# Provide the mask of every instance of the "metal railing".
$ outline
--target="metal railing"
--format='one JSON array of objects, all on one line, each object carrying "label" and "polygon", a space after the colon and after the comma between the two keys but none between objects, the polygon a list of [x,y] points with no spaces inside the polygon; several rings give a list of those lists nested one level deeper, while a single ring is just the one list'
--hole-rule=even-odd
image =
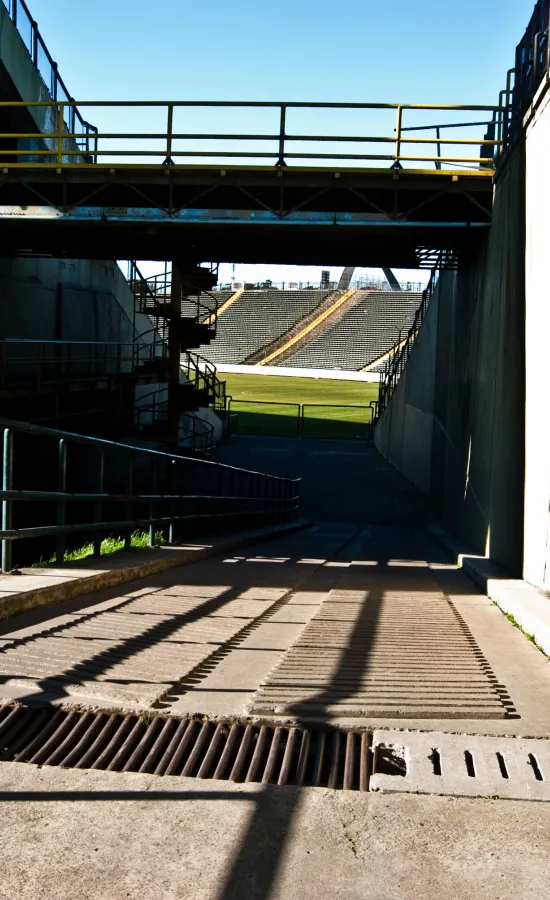
[{"label": "metal railing", "polygon": [[48,386],[74,382],[95,381],[102,378],[117,378],[139,374],[140,370],[149,371],[161,360],[166,358],[166,344],[158,339],[149,343],[129,343],[117,342],[16,339],[2,339],[0,343],[0,389],[31,388],[37,392]]},{"label": "metal railing", "polygon": [[[59,167],[74,165],[122,166],[171,168],[183,163],[247,161],[259,164],[264,160],[270,161],[277,167],[285,167],[291,163],[329,165],[382,163],[398,169],[413,163],[413,168],[421,168],[420,163],[465,164],[472,171],[488,174],[486,167],[493,168],[503,149],[502,125],[505,108],[501,106],[374,103],[324,103],[233,101],[86,101],[79,104],[72,102],[1,102],[0,109],[47,107],[53,108],[58,125],[57,130],[41,133],[42,139],[54,142],[40,151],[12,148],[1,151],[7,165],[22,166],[28,164],[24,157],[34,157],[33,167]],[[92,163],[79,160],[81,150],[70,145],[70,138],[76,139],[81,135],[64,132],[63,123],[76,106],[95,109],[98,116],[108,110],[140,111],[135,120],[150,120],[154,110],[164,125],[158,131],[98,131]],[[406,137],[404,120],[407,114],[419,111],[457,113],[478,112],[495,121],[495,137]],[[188,131],[179,126],[178,115],[193,108],[273,110],[277,125],[267,132],[229,133]],[[289,115],[294,111],[316,110],[326,120],[331,110],[373,112],[372,134],[362,123],[357,133],[312,134],[289,130]],[[380,126],[376,119],[385,110],[395,115],[394,133],[385,135],[375,133]],[[37,134],[2,133],[0,141],[35,138]],[[334,145],[325,153],[311,145]],[[216,142],[216,149],[203,149],[204,142]]]},{"label": "metal railing", "polygon": [[208,396],[210,402],[214,403],[215,400],[223,398],[225,389],[225,382],[218,382],[216,366],[198,354],[187,351],[181,357],[180,368],[183,373],[196,390],[203,392]]},{"label": "metal railing", "polygon": [[[515,68],[508,71],[507,84],[507,105],[511,109],[505,125],[505,137],[512,140],[520,130],[523,118],[545,74],[550,68],[550,45],[549,36],[550,14],[550,0],[538,0],[526,30],[516,49]],[[512,76],[514,81],[513,89],[511,85]]]},{"label": "metal railing", "polygon": [[423,292],[421,302],[415,313],[413,322],[404,339],[400,338],[388,356],[381,374],[379,389],[379,396],[376,408],[375,417],[377,421],[388,406],[395,389],[409,358],[413,346],[421,326],[438,281],[439,267],[432,269],[431,277],[426,288]]},{"label": "metal railing", "polygon": [[66,106],[62,117],[68,130],[79,142],[80,150],[89,153],[97,131],[95,127],[85,120],[74,103],[58,70],[58,66],[51,56],[38,28],[37,22],[33,19],[25,0],[2,0],[5,7],[20,36],[22,41],[47,89],[54,101],[63,101],[70,104]]},{"label": "metal railing", "polygon": [[42,538],[55,538],[55,555],[58,565],[64,561],[67,538],[77,535],[92,536],[95,555],[100,555],[102,536],[115,532],[124,536],[126,549],[130,548],[131,533],[137,528],[149,529],[149,546],[154,546],[156,531],[161,530],[171,543],[186,532],[193,534],[200,528],[240,527],[293,520],[298,512],[299,481],[160,452],[0,418],[3,441],[2,489],[0,495],[2,514],[0,537],[2,544],[2,572],[12,571],[14,542]]},{"label": "metal railing", "polygon": [[229,434],[288,437],[295,438],[319,438],[372,440],[373,421],[375,416],[377,401],[372,401],[368,404],[321,404],[258,400],[244,400],[228,397],[227,412]]},{"label": "metal railing", "polygon": [[[235,288],[233,283],[223,283],[216,287],[215,291],[241,290],[250,291],[273,290],[292,291],[315,290],[323,291],[336,290],[338,286],[338,281],[331,281],[327,283],[313,282],[294,282],[273,282],[269,284],[262,282],[255,284],[248,282],[241,288]],[[353,277],[349,285],[350,289],[366,289],[370,288],[385,291],[392,290],[386,278],[365,275]],[[425,289],[425,283],[408,281],[401,284],[402,291],[413,292],[419,292]]]},{"label": "metal railing", "polygon": [[[151,392],[138,400],[134,410],[136,427],[138,434],[158,440],[158,450],[166,444],[165,436],[169,421],[168,391],[166,387]],[[188,449],[193,452],[208,455],[212,453],[216,442],[214,425],[206,420],[198,417],[191,413],[183,413],[179,420],[178,431],[178,444],[181,449]]]},{"label": "metal railing", "polygon": [[[167,321],[173,315],[171,307],[172,301],[172,277],[167,263],[163,272],[153,276],[144,277],[137,265],[137,261],[129,261],[126,277],[135,299],[135,307],[137,312],[147,315],[155,322],[155,326],[163,337],[166,337]],[[189,296],[182,296],[182,318],[194,318],[198,322],[207,322],[211,326],[212,338],[216,333],[216,326],[219,303],[219,299],[213,292],[198,290]]]}]

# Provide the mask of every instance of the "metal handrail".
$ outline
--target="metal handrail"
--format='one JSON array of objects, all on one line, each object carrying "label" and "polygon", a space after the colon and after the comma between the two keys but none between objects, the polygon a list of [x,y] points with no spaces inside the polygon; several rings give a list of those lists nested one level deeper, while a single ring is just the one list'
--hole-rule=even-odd
[{"label": "metal handrail", "polygon": [[[59,73],[58,65],[53,59],[39,30],[37,22],[33,18],[25,0],[3,0],[3,3],[27,50],[35,67],[54,101],[58,100],[61,93],[67,100],[72,102],[70,107],[71,111],[67,125],[69,132],[76,132],[76,120],[80,123],[82,130],[76,137],[81,141],[84,137],[86,141],[84,149],[87,154],[89,150],[89,137],[95,138],[98,130],[88,122],[84,120],[67,89],[65,84]],[[29,44],[26,43],[26,36],[21,26],[20,12],[26,17],[29,28]],[[46,78],[41,65],[41,54],[49,66],[49,79]]]},{"label": "metal handrail", "polygon": [[[12,570],[12,549],[14,541],[46,536],[56,538],[56,560],[60,565],[64,561],[66,535],[92,532],[95,556],[100,554],[102,535],[115,528],[125,534],[125,546],[130,549],[130,535],[136,527],[149,528],[149,546],[155,543],[155,526],[167,530],[170,542],[174,541],[176,525],[207,521],[238,525],[240,519],[261,522],[287,521],[295,517],[299,498],[299,479],[289,479],[204,460],[195,459],[11,420],[0,419],[0,428],[3,432],[3,459],[1,493],[2,517],[0,535],[2,543],[2,572]],[[31,470],[31,477],[36,478],[35,467],[24,465],[26,461],[22,455],[15,466],[15,437],[23,436],[53,441],[57,448],[51,480],[56,482],[55,489],[40,490],[15,487],[14,478]],[[76,445],[96,452],[94,473],[97,486],[95,491],[69,490],[68,463],[69,448]],[[56,505],[56,521],[20,526],[13,523],[14,505],[22,503],[48,503]],[[67,504],[93,504],[93,520],[67,521]],[[126,505],[126,519],[106,517],[105,506],[112,503]],[[88,451],[86,458],[85,475],[89,478],[93,469]],[[179,483],[192,485],[193,491],[173,489]],[[135,489],[139,477],[147,488],[141,492]],[[106,490],[107,478],[116,486],[117,490]],[[41,475],[46,475],[43,452]],[[147,472],[139,471],[137,464],[145,465]],[[36,446],[32,444],[32,454],[36,455]]]},{"label": "metal handrail", "polygon": [[[142,275],[135,261],[131,261],[129,265],[129,274],[127,279],[137,304],[139,312],[154,318],[161,318],[165,312],[170,314],[171,294],[172,285],[170,272],[166,271],[156,275],[146,277]],[[215,336],[215,324],[217,320],[219,301],[213,292],[198,290],[190,296],[181,297],[188,304],[194,304],[196,308],[196,315],[197,321],[212,322],[212,331]],[[205,302],[207,297],[210,303]]]},{"label": "metal handrail", "polygon": [[[13,163],[6,161],[5,166],[25,166],[25,157],[43,157],[41,162],[32,161],[33,168],[59,167],[75,165],[121,166],[172,168],[190,158],[203,160],[275,160],[276,167],[286,167],[289,161],[316,162],[388,162],[398,168],[404,163],[438,162],[445,163],[467,163],[472,170],[484,174],[482,166],[487,166],[492,157],[480,156],[434,155],[428,152],[412,156],[403,151],[408,145],[493,148],[495,156],[499,156],[503,148],[503,138],[485,139],[405,137],[403,119],[405,113],[411,110],[481,111],[499,120],[504,112],[503,106],[376,103],[321,103],[257,101],[84,101],[78,106],[101,109],[108,108],[165,108],[166,130],[158,132],[98,132],[93,163],[74,160],[83,151],[66,146],[67,140],[78,136],[64,131],[61,124],[68,108],[76,105],[75,101],[58,103],[45,101],[25,102],[8,101],[0,103],[0,109],[11,107],[50,107],[57,110],[58,129],[54,132],[43,132],[40,137],[54,141],[54,147],[37,150],[10,149],[2,152],[4,157],[16,157]],[[393,110],[396,114],[395,134],[386,136],[358,134],[333,135],[292,134],[287,129],[287,113],[293,109]],[[196,107],[278,109],[278,130],[270,133],[202,133],[177,131],[174,127],[174,115],[177,110]],[[291,152],[288,148],[291,143],[328,142],[350,144],[381,144],[388,148],[388,152],[359,153],[355,152]],[[178,141],[205,141],[270,142],[274,148],[263,150],[254,149],[230,150],[220,146],[217,150],[183,149],[176,147]],[[160,141],[160,146],[152,148],[105,148],[99,142],[118,141]],[[37,135],[0,134],[0,138],[21,139]]]},{"label": "metal handrail", "polygon": [[[13,388],[34,383],[38,386],[74,380],[92,380],[96,378],[127,376],[135,375],[137,367],[160,359],[159,351],[167,351],[163,341],[145,343],[135,342],[42,340],[7,338],[0,340],[0,389]],[[89,354],[83,351],[89,347]],[[19,346],[22,351],[17,355]]]},{"label": "metal handrail", "polygon": [[[159,422],[164,423],[169,422],[168,399],[168,391],[166,387],[152,391],[140,399],[134,410],[136,428],[142,432],[149,426]],[[194,452],[211,453],[215,445],[215,430],[213,424],[204,419],[199,419],[190,413],[181,416],[192,422],[191,426],[182,422],[181,417],[178,426],[178,442],[182,444],[187,441],[192,442],[189,449]],[[143,421],[146,416],[148,421]]]},{"label": "metal handrail", "polygon": [[[550,42],[549,38],[550,12],[550,0],[537,0],[534,10],[525,32],[516,49],[515,66],[509,73],[507,87],[507,100],[511,107],[511,113],[506,127],[512,139],[519,130],[523,117],[537,90],[545,73],[550,69]],[[512,74],[514,77],[514,84],[512,89],[511,82]]]}]

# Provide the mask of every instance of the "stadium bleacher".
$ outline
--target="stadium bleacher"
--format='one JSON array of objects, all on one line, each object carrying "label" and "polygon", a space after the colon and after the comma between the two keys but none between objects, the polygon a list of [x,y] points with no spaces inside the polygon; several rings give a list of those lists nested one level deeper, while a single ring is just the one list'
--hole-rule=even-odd
[{"label": "stadium bleacher", "polygon": [[203,355],[213,363],[239,364],[244,363],[254,353],[264,346],[268,345],[291,329],[293,325],[317,307],[333,291],[317,289],[291,290],[262,289],[245,291],[233,305],[220,315],[217,324],[217,338],[209,347],[204,349]]},{"label": "stadium bleacher", "polygon": [[376,360],[398,342],[400,330],[404,338],[411,325],[422,297],[422,293],[405,291],[400,292],[367,290],[359,303],[347,311],[341,319],[286,359],[279,365],[290,367],[301,368],[359,370]]}]

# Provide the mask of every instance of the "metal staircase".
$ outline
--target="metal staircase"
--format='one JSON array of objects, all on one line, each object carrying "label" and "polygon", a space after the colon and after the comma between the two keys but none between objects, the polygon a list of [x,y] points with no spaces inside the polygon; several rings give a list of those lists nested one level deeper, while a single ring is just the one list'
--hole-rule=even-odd
[{"label": "metal staircase", "polygon": [[148,344],[154,339],[159,345],[158,351],[138,365],[138,372],[155,373],[164,384],[136,404],[136,425],[139,435],[154,440],[169,449],[183,448],[202,453],[211,451],[214,439],[214,428],[203,420],[191,415],[202,409],[211,408],[225,418],[225,383],[218,380],[216,366],[193,351],[203,344],[208,344],[215,338],[218,307],[218,300],[210,291],[216,281],[216,275],[208,269],[173,265],[170,273],[167,264],[161,274],[145,278],[134,261],[130,261],[127,279],[135,299],[135,314],[147,317],[148,326],[138,339]]}]

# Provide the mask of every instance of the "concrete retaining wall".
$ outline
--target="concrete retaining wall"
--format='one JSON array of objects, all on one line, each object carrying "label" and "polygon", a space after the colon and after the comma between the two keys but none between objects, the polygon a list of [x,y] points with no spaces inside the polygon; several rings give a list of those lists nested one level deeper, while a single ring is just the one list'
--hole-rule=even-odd
[{"label": "concrete retaining wall", "polygon": [[117,264],[111,261],[36,259],[0,259],[0,338],[23,338],[40,340],[93,341],[110,341],[131,342],[133,338],[133,297],[127,282]]},{"label": "concrete retaining wall", "polygon": [[549,263],[550,233],[548,222],[550,211],[550,174],[548,168],[548,158],[550,150],[550,87],[548,77],[537,94],[527,120],[526,146],[526,439],[525,506],[525,544],[524,579],[538,586],[550,590],[550,419],[549,415],[550,375],[549,355],[550,317]]},{"label": "concrete retaining wall", "polygon": [[519,147],[497,181],[491,231],[470,254],[461,256],[459,272],[443,274],[403,377],[375,433],[375,446],[409,479],[430,494],[433,506],[447,528],[468,542],[478,553],[486,553],[512,573],[521,574],[523,553],[524,408],[524,231],[525,179],[523,147]]}]

